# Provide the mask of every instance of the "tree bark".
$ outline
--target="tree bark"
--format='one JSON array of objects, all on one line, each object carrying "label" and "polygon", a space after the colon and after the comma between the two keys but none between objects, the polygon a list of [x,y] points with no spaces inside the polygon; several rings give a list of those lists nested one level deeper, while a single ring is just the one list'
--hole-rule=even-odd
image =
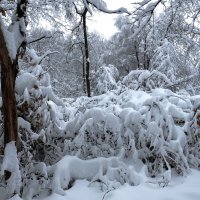
[{"label": "tree bark", "polygon": [[3,107],[4,127],[4,145],[5,145],[11,141],[16,141],[16,145],[17,149],[19,145],[18,135],[18,131],[17,114],[16,108],[15,89],[15,82],[17,69],[16,64],[16,62],[12,62],[11,58],[10,58],[3,32],[1,28],[0,29],[0,53],[1,73],[1,85],[2,95]]},{"label": "tree bark", "polygon": [[19,146],[18,130],[17,111],[16,107],[15,88],[15,82],[18,70],[18,59],[20,54],[21,56],[25,53],[26,45],[26,33],[24,29],[24,28],[27,24],[26,23],[26,7],[28,3],[28,0],[18,0],[17,2],[17,6],[15,14],[16,18],[12,21],[11,26],[15,24],[16,22],[21,20],[23,17],[25,25],[23,26],[19,25],[19,29],[22,37],[23,37],[23,41],[22,42],[17,48],[18,48],[16,57],[13,59],[10,57],[8,48],[6,42],[5,37],[3,32],[3,28],[0,23],[0,54],[1,74],[1,82],[2,98],[4,125],[4,147],[8,143],[12,141],[16,141],[16,147],[18,150]]},{"label": "tree bark", "polygon": [[135,54],[138,68],[137,66],[137,68],[140,69],[140,61],[139,57],[138,46],[136,42],[135,43],[134,47],[135,49]]},{"label": "tree bark", "polygon": [[83,85],[83,91],[86,95],[87,90],[86,92],[86,85],[85,70],[85,66],[86,62],[85,64],[85,58],[84,49],[82,45],[80,47],[82,55],[82,71]]},{"label": "tree bark", "polygon": [[84,11],[82,16],[83,18],[83,26],[84,38],[85,54],[86,70],[85,79],[86,77],[86,82],[87,96],[90,97],[91,97],[90,79],[90,67],[89,52],[88,45],[87,30],[86,19],[87,9],[84,10],[86,11]]}]

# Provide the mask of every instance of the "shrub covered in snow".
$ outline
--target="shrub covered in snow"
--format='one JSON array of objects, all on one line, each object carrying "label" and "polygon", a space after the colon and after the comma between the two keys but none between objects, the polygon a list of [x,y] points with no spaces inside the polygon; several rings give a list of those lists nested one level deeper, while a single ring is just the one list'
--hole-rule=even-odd
[{"label": "shrub covered in snow", "polygon": [[119,76],[119,72],[118,72],[117,68],[112,65],[107,65],[109,66],[104,66],[100,67],[96,74],[94,80],[98,83],[95,83],[95,94],[101,94],[105,93],[109,91],[117,88],[117,80]]},{"label": "shrub covered in snow", "polygon": [[[20,162],[15,165],[17,167],[20,163],[20,168],[22,176],[22,183],[20,184],[13,180],[12,176],[8,179],[6,189],[11,195],[15,192],[20,193],[19,187],[22,185],[22,191],[24,199],[31,199],[33,195],[37,194],[42,186],[44,189],[48,183],[48,179],[46,165],[50,163],[58,161],[62,156],[52,138],[55,135],[59,132],[59,128],[63,125],[65,117],[63,113],[65,109],[63,102],[57,97],[53,93],[50,83],[49,74],[44,71],[41,65],[36,64],[25,71],[20,71],[16,80],[16,94],[18,118],[20,145],[20,150],[18,156]],[[7,165],[3,160],[2,171]],[[9,183],[12,182],[12,188],[10,188]],[[5,160],[7,155],[5,150]],[[10,172],[14,172],[11,168]],[[14,189],[18,187],[18,191]],[[16,171],[12,174],[15,175]],[[34,53],[33,56],[37,56]],[[3,145],[2,140],[1,143]]]},{"label": "shrub covered in snow", "polygon": [[193,107],[190,114],[189,114],[187,122],[185,125],[185,132],[187,136],[188,143],[187,156],[187,160],[190,165],[196,168],[199,168],[200,166],[200,153],[199,155],[200,149],[200,97],[198,96],[194,97],[196,98],[192,98],[193,106]]},{"label": "shrub covered in snow", "polygon": [[[79,106],[85,106],[86,111],[83,113],[79,112],[73,120],[67,123],[66,130],[73,126],[74,128],[69,135],[70,140],[66,140],[65,150],[67,154],[77,155],[84,159],[93,158],[101,156],[105,157],[121,155],[122,153],[124,158],[128,158],[133,161],[138,159],[142,161],[148,168],[149,175],[155,176],[166,170],[175,169],[177,173],[185,173],[188,168],[185,151],[187,144],[187,139],[182,126],[186,121],[188,113],[187,113],[191,108],[191,103],[188,98],[184,100],[170,91],[158,89],[148,94],[143,92],[128,90],[119,95],[120,94],[109,93],[109,95],[103,95],[84,102],[78,100],[74,104],[79,104]],[[98,104],[100,108],[95,108]]]},{"label": "shrub covered in snow", "polygon": [[132,89],[137,90],[149,91],[156,88],[164,88],[167,86],[168,86],[172,85],[171,81],[163,74],[158,71],[154,70],[150,72],[151,71],[145,70],[133,70],[135,71],[131,71],[127,76],[125,76],[122,82],[125,86]]}]

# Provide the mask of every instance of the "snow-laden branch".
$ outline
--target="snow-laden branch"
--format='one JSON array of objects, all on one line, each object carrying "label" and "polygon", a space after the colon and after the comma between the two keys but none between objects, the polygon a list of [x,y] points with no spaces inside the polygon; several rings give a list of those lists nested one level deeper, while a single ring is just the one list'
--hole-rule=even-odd
[{"label": "snow-laden branch", "polygon": [[173,83],[171,83],[165,86],[165,88],[171,88],[172,86],[176,86],[184,82],[187,82],[197,77],[198,76],[200,75],[198,74],[195,74],[191,75],[185,78],[181,78],[176,81]]},{"label": "snow-laden branch", "polygon": [[135,31],[133,37],[136,37],[141,31],[148,23],[152,17],[155,10],[160,3],[162,3],[162,0],[157,0],[156,2],[152,2],[152,0],[144,0],[144,1],[137,3],[133,3],[139,5],[139,7],[133,12],[134,18],[134,23],[137,22],[138,22],[138,27]]},{"label": "snow-laden branch", "polygon": [[56,53],[60,53],[57,51],[46,51],[42,56],[38,56],[35,51],[34,49],[29,49],[27,52],[27,54],[29,57],[30,58],[29,61],[30,64],[35,66],[36,65],[40,64],[44,58],[50,55]]},{"label": "snow-laden branch", "polygon": [[37,42],[43,39],[47,39],[51,38],[57,33],[63,34],[61,33],[64,33],[60,31],[57,31],[53,32],[54,33],[47,35],[49,34],[45,34],[37,38],[31,38],[33,37],[27,38],[27,44],[29,44]]},{"label": "snow-laden branch", "polygon": [[89,4],[90,4],[98,10],[105,13],[110,14],[121,14],[125,13],[130,15],[131,14],[126,8],[122,7],[115,10],[110,10],[106,8],[106,4],[102,1],[92,0],[84,0],[84,4],[88,11],[92,16],[92,12],[89,6]]},{"label": "snow-laden branch", "polygon": [[16,4],[14,3],[10,3],[3,1],[2,3],[0,0],[0,14],[1,12],[4,16],[5,14],[5,12],[11,10],[15,10],[16,8]]}]

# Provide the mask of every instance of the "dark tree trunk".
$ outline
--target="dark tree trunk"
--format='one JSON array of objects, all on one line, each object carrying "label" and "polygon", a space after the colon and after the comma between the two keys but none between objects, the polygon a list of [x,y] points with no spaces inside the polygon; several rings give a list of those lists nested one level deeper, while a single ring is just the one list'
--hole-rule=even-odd
[{"label": "dark tree trunk", "polygon": [[5,145],[11,141],[15,141],[16,143],[16,147],[18,147],[18,132],[17,115],[16,108],[15,89],[16,69],[17,69],[16,62],[12,62],[11,58],[10,58],[2,30],[0,28],[0,52],[1,72],[1,85],[2,95],[3,107],[4,127],[4,145]]},{"label": "dark tree trunk", "polygon": [[82,73],[83,72],[82,76],[83,80],[83,92],[86,93],[87,92],[86,89],[86,85],[85,70],[85,66],[86,62],[85,62],[84,47],[82,46],[80,46],[81,51],[82,55],[82,71],[83,69]]},{"label": "dark tree trunk", "polygon": [[[19,45],[16,57],[13,59],[10,57],[3,30],[4,29],[0,28],[0,54],[1,76],[1,81],[2,99],[3,107],[4,129],[4,147],[8,143],[12,141],[16,141],[16,147],[18,150],[19,144],[18,132],[17,113],[16,107],[15,88],[15,82],[18,70],[18,59],[19,55],[23,55],[25,51],[26,45],[26,34],[24,29],[25,25],[24,27],[19,27],[20,32],[22,36],[24,39],[20,45]],[[15,13],[16,17],[12,22],[11,26],[15,24],[16,22],[21,20],[23,17],[26,26],[26,8],[28,1],[29,0],[18,0],[16,12]]]},{"label": "dark tree trunk", "polygon": [[85,68],[85,60],[83,55],[83,92],[86,93],[87,92],[86,89],[86,81]]},{"label": "dark tree trunk", "polygon": [[144,53],[143,68],[145,70],[149,70],[149,67],[150,61],[149,57],[147,53],[147,35],[146,35],[144,43],[145,43],[144,46],[145,44],[144,49]]},{"label": "dark tree trunk", "polygon": [[140,69],[140,62],[139,57],[138,46],[136,42],[135,41],[135,46],[134,44],[135,49],[135,53],[137,64],[137,68]]},{"label": "dark tree trunk", "polygon": [[87,31],[86,18],[87,10],[86,8],[82,16],[83,18],[83,26],[84,38],[85,52],[85,56],[86,70],[85,79],[86,77],[86,82],[87,96],[90,97],[91,95],[90,80],[90,66],[89,53],[88,44]]}]

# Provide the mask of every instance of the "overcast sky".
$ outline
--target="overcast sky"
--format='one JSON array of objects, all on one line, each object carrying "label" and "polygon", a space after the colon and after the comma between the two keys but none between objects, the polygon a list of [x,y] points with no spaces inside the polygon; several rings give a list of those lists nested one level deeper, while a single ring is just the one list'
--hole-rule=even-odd
[{"label": "overcast sky", "polygon": [[[89,31],[91,31],[96,30],[106,38],[108,38],[118,31],[114,25],[115,21],[114,19],[118,16],[115,14],[109,14],[95,13],[90,22],[88,22],[89,27]],[[123,7],[127,8],[130,11],[133,6],[130,4],[135,1],[133,0],[104,0],[107,4],[107,8],[111,10],[112,8],[113,10],[118,8]]]}]

